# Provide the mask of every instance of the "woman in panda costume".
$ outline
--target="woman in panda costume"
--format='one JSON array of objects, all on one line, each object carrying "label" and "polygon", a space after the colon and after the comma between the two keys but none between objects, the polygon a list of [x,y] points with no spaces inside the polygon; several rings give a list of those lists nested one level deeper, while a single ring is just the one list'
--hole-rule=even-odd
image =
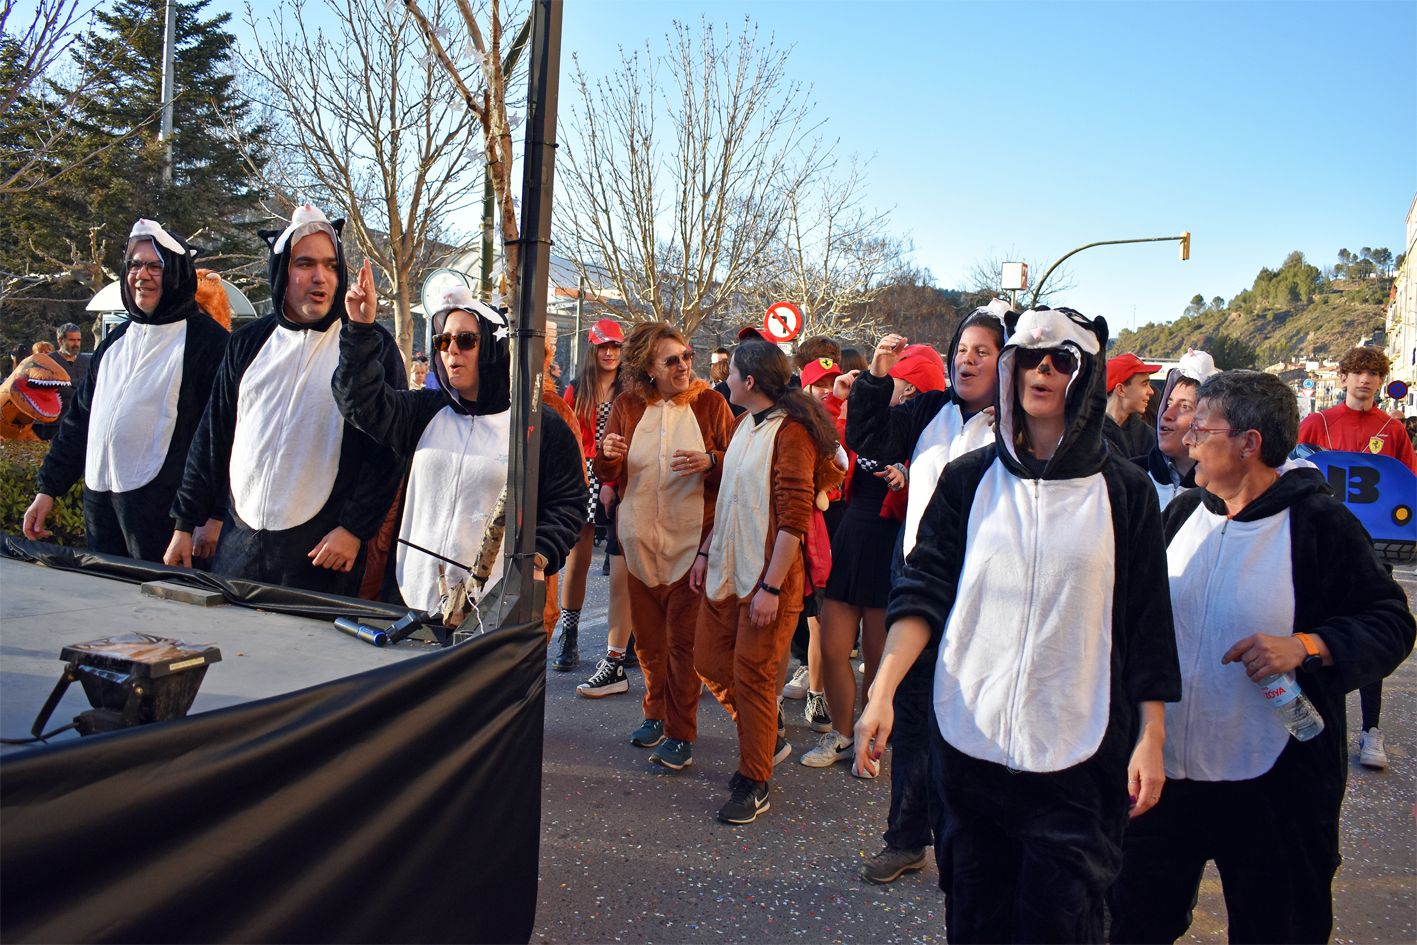
[{"label": "woman in panda costume", "polygon": [[[435,352],[432,363],[440,388],[409,390],[387,378],[379,360],[375,318],[376,296],[372,272],[367,260],[345,302],[351,319],[342,328],[334,389],[339,408],[351,423],[410,463],[399,538],[456,562],[473,565],[480,554],[488,519],[507,483],[510,436],[510,338],[504,315],[463,289],[450,292],[432,322]],[[585,487],[575,435],[555,411],[543,410],[536,522],[536,577],[559,571],[584,522]],[[468,572],[401,542],[397,549],[394,578],[404,604],[429,612],[438,609],[440,566],[450,588],[465,578]],[[490,587],[501,575],[502,559],[499,554],[486,584]]]},{"label": "woman in panda costume", "polygon": [[169,511],[182,478],[188,450],[203,415],[228,339],[227,331],[197,305],[195,255],[182,238],[150,220],[139,219],[131,230],[119,284],[128,320],[111,331],[95,351],[87,378],[74,398],[41,469],[38,494],[25,516],[24,533],[31,540],[49,536],[43,525],[56,496],[63,496],[78,479],[84,479],[84,508],[88,547],[94,551],[160,562],[174,526]]},{"label": "woman in panda costume", "polygon": [[1155,804],[1163,783],[1164,702],[1179,699],[1180,685],[1155,491],[1139,469],[1110,455],[1103,445],[1105,323],[1066,309],[1025,311],[998,361],[999,386],[994,444],[951,461],[921,518],[916,543],[890,600],[887,650],[856,733],[857,758],[880,757],[893,726],[892,697],[902,678],[926,646],[936,646],[930,786],[938,803],[936,843],[947,901],[947,936],[951,942],[1100,942],[1105,892],[1120,868],[1122,833],[1129,817]]}]

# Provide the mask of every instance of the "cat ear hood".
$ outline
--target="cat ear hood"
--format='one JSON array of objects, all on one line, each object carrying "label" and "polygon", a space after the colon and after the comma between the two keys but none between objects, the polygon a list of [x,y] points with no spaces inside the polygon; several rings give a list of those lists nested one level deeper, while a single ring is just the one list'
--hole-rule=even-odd
[{"label": "cat ear hood", "polygon": [[[320,209],[306,202],[293,213],[290,223],[282,230],[263,230],[258,233],[267,243],[271,252],[268,269],[273,310],[288,327],[323,330],[344,316],[345,294],[348,288],[347,267],[342,242],[343,218],[331,222]],[[336,248],[338,279],[331,308],[327,316],[315,325],[301,325],[285,318],[284,307],[291,250],[304,238],[314,233],[323,233],[330,237]]]},{"label": "cat ear hood", "polygon": [[[120,295],[128,315],[132,321],[145,324],[166,324],[182,320],[192,314],[196,307],[195,298],[197,283],[195,262],[196,250],[189,246],[182,237],[165,229],[156,221],[139,218],[131,229],[120,275]],[[134,242],[145,241],[154,249],[162,263],[162,295],[155,310],[151,314],[140,311],[128,287],[129,262]]]},{"label": "cat ear hood", "polygon": [[443,334],[449,315],[455,311],[464,311],[476,317],[479,333],[477,352],[478,378],[478,393],[475,402],[468,404],[450,387],[441,351],[430,352],[432,368],[448,401],[459,411],[479,415],[500,413],[510,408],[510,370],[511,364],[510,329],[504,312],[477,298],[469,288],[455,287],[444,294],[442,305],[432,316],[432,334]]},{"label": "cat ear hood", "polygon": [[954,388],[957,382],[954,358],[966,329],[981,325],[996,326],[1002,331],[1002,341],[1000,349],[1007,344],[1021,315],[1002,299],[993,299],[986,305],[975,309],[961,321],[948,347],[944,353],[944,359],[950,387]]},{"label": "cat ear hood", "polygon": [[1158,433],[1162,417],[1166,412],[1166,407],[1177,384],[1184,380],[1193,382],[1198,386],[1220,372],[1211,355],[1206,352],[1191,348],[1179,359],[1178,366],[1168,371],[1162,392],[1156,419]]},{"label": "cat ear hood", "polygon": [[1022,349],[1067,349],[1079,363],[1068,383],[1065,396],[1066,430],[1044,472],[1044,478],[1072,478],[1096,473],[1107,457],[1101,434],[1106,402],[1104,357],[1109,330],[1103,317],[1091,319],[1072,309],[1041,306],[1020,314],[1015,330],[998,360],[999,382],[996,405],[996,441],[1000,456],[1018,475],[1029,475],[1018,459],[1015,435],[1022,420],[1015,380],[1016,353]]}]

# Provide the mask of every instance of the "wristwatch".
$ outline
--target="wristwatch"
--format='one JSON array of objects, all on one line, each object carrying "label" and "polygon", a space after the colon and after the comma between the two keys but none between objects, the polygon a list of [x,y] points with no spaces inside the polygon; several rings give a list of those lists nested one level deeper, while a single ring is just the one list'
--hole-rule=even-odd
[{"label": "wristwatch", "polygon": [[1310,634],[1301,632],[1293,635],[1303,644],[1307,654],[1299,668],[1306,673],[1315,673],[1323,667],[1322,655],[1314,643]]}]

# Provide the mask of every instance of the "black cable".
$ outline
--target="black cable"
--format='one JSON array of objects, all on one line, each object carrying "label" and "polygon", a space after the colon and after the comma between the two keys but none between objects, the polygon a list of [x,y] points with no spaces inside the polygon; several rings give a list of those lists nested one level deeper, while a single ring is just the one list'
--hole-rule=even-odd
[{"label": "black cable", "polygon": [[42,735],[22,739],[0,738],[0,744],[17,745],[25,745],[43,741],[53,737],[66,731],[77,727],[76,723],[72,722]]}]

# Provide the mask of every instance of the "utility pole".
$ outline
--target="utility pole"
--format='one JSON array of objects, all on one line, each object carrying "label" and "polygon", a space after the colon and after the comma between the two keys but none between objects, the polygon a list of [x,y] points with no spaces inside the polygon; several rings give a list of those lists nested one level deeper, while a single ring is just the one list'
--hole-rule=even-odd
[{"label": "utility pole", "polygon": [[171,184],[173,177],[173,123],[175,72],[176,14],[176,0],[166,0],[162,77],[161,84],[162,113],[159,137],[164,145],[163,184]]}]

